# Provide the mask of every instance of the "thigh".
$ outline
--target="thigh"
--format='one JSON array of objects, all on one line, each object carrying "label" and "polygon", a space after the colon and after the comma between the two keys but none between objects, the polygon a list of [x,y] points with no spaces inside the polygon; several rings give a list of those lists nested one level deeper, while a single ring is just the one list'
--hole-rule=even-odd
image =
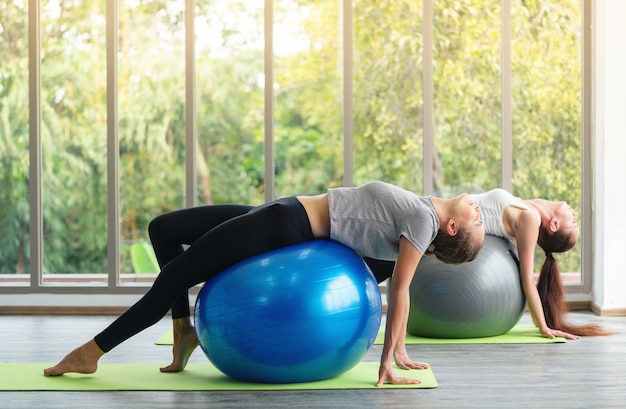
[{"label": "thigh", "polygon": [[280,201],[260,206],[251,211],[222,223],[204,234],[197,240],[182,254],[170,262],[163,270],[159,278],[165,280],[172,280],[171,285],[182,285],[184,289],[209,279],[230,266],[249,257],[272,250],[314,239],[305,210],[295,198],[290,202]]},{"label": "thigh", "polygon": [[203,235],[212,229],[225,222],[233,218],[246,213],[255,207],[246,205],[240,205],[223,204],[219,205],[211,205],[182,209],[165,213],[156,217],[150,224],[150,236],[153,241],[167,242],[174,244],[184,244],[191,245]]}]

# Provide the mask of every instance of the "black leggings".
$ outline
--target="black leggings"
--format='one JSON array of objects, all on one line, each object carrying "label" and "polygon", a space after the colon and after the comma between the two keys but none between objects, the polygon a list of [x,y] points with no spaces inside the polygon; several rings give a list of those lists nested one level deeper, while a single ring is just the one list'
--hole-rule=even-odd
[{"label": "black leggings", "polygon": [[[233,205],[218,205],[179,210],[161,215],[152,221],[149,229],[161,270],[150,290],[136,303],[93,339],[105,353],[127,339],[159,321],[172,308],[174,318],[189,316],[188,289],[212,278],[222,271],[238,262],[258,254],[314,239],[305,209],[295,197],[290,197],[256,207]],[[191,244],[187,250],[183,250],[182,244]]]},{"label": "black leggings", "polygon": [[[164,267],[167,263],[184,252],[183,245],[191,245],[203,235],[218,225],[231,219],[246,213],[255,207],[248,205],[211,205],[174,211],[163,214],[153,219],[149,226],[149,234],[160,268]],[[390,277],[396,262],[372,259],[364,256],[363,259],[370,268],[379,283]],[[186,290],[171,307],[173,319],[190,316],[188,292]]]},{"label": "black leggings", "polygon": [[[192,245],[206,233],[224,222],[246,213],[255,207],[254,206],[240,205],[210,205],[173,211],[161,215],[152,220],[149,226],[149,236],[156,255],[157,260],[161,269],[168,263],[184,252],[184,245]],[[172,306],[172,319],[190,316],[188,292],[186,289]]]}]

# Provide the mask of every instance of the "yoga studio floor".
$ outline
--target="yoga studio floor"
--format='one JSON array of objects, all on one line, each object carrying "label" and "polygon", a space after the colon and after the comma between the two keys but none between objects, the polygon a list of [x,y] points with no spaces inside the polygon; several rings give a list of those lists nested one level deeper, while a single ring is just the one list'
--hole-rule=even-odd
[{"label": "yoga studio floor", "polygon": [[[188,409],[199,408],[325,408],[499,408],[624,408],[626,404],[626,317],[600,317],[587,311],[570,313],[570,320],[575,323],[596,322],[620,333],[612,336],[581,339],[564,343],[532,344],[409,345],[408,349],[413,359],[429,362],[439,386],[433,389],[382,389],[243,391],[64,391],[60,392],[22,391],[0,391],[0,408],[57,408],[61,409],[168,408]],[[74,347],[90,338],[114,318],[109,316],[0,316],[0,365],[38,363],[55,363]],[[169,317],[126,342],[103,358],[100,364],[119,363],[169,363],[171,347],[155,345],[154,341],[169,329]],[[364,360],[377,362],[382,347],[375,344]],[[191,363],[207,363],[204,353],[198,349],[191,357]],[[530,324],[529,316],[525,315],[520,323]]]}]

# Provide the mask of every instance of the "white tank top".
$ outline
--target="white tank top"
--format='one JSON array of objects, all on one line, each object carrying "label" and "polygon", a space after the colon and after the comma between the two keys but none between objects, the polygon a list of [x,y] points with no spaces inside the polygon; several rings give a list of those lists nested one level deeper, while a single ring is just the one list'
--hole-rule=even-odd
[{"label": "white tank top", "polygon": [[537,218],[538,226],[541,222],[540,215],[532,208],[527,205],[519,198],[514,196],[504,189],[494,189],[480,194],[471,194],[470,196],[477,206],[481,207],[481,216],[485,229],[485,233],[505,238],[511,240],[515,240],[512,236],[506,232],[503,222],[503,213],[506,207],[513,206],[525,210],[529,210],[535,214]]}]

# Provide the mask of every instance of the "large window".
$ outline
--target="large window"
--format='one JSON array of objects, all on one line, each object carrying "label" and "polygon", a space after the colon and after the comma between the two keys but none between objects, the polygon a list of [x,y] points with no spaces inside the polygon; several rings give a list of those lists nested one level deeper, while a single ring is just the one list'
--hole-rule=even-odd
[{"label": "large window", "polygon": [[[581,209],[582,205],[582,104],[582,14],[579,0],[562,0],[551,2],[512,2],[512,135],[513,163],[511,184],[513,192],[522,197],[540,197],[557,201],[566,200],[574,209]],[[559,255],[559,263],[562,271],[567,271],[567,281],[581,281],[581,246],[583,242],[579,240],[576,247],[566,255]],[[535,259],[541,261],[546,257],[538,253]]]},{"label": "large window", "polygon": [[195,92],[197,124],[197,143],[195,152],[197,180],[197,204],[228,203],[263,204],[265,176],[263,172],[265,162],[264,153],[264,4],[260,1],[198,0],[195,23]]},{"label": "large window", "polygon": [[0,173],[2,182],[0,186],[0,278],[7,277],[2,284],[17,284],[20,280],[24,286],[30,282],[29,221],[30,208],[28,187],[30,159],[29,154],[28,43],[28,17],[26,5],[21,2],[3,1],[0,4],[0,53],[2,60],[0,67]]},{"label": "large window", "polygon": [[[449,196],[462,191],[478,192],[501,186],[522,197],[569,201],[576,208],[584,207],[581,180],[586,171],[582,148],[590,136],[581,131],[588,96],[583,95],[584,62],[591,52],[584,41],[582,20],[591,2],[578,0],[386,0],[109,0],[105,2],[93,0],[0,0],[0,173],[0,292],[141,293],[159,271],[147,235],[148,222],[158,213],[186,206],[231,202],[257,204],[286,195],[320,193],[328,187],[381,179],[424,194]],[[583,289],[583,256],[589,245],[583,241],[559,261],[574,289]]]},{"label": "large window", "polygon": [[106,232],[106,175],[103,171],[106,167],[106,50],[105,6],[101,1],[70,2],[58,0],[49,0],[40,2],[41,64],[41,124],[39,136],[42,150],[40,183],[42,195],[43,223],[42,272],[43,284],[57,284],[61,275],[63,284],[72,283],[74,278],[104,274],[107,270],[106,252],[107,248]]},{"label": "large window", "polygon": [[181,1],[160,1],[118,0],[117,47],[117,80],[119,196],[119,273],[132,282],[132,275],[156,274],[158,270],[147,233],[147,226],[152,217],[161,212],[182,207],[185,203],[185,174],[184,170],[185,136],[184,106],[185,100],[185,54],[184,5]]},{"label": "large window", "polygon": [[423,103],[422,83],[423,73],[423,15],[421,1],[356,1],[354,11],[354,66],[353,70],[354,140],[354,184],[360,184],[370,180],[383,180],[420,193],[423,189]]},{"label": "large window", "polygon": [[341,37],[340,2],[336,0],[276,0],[275,5],[274,30],[274,70],[275,126],[274,130],[275,160],[274,164],[275,184],[275,197],[299,194],[317,194],[329,186],[342,184],[343,167],[342,150],[342,73],[341,68],[342,46]]},{"label": "large window", "polygon": [[501,0],[467,0],[463,1],[433,1],[434,30],[433,35],[433,94],[434,138],[433,191],[447,196],[462,192],[487,190],[500,186],[501,142],[503,138],[501,116],[501,104],[502,96],[501,81],[502,63],[501,59],[502,27]]}]

